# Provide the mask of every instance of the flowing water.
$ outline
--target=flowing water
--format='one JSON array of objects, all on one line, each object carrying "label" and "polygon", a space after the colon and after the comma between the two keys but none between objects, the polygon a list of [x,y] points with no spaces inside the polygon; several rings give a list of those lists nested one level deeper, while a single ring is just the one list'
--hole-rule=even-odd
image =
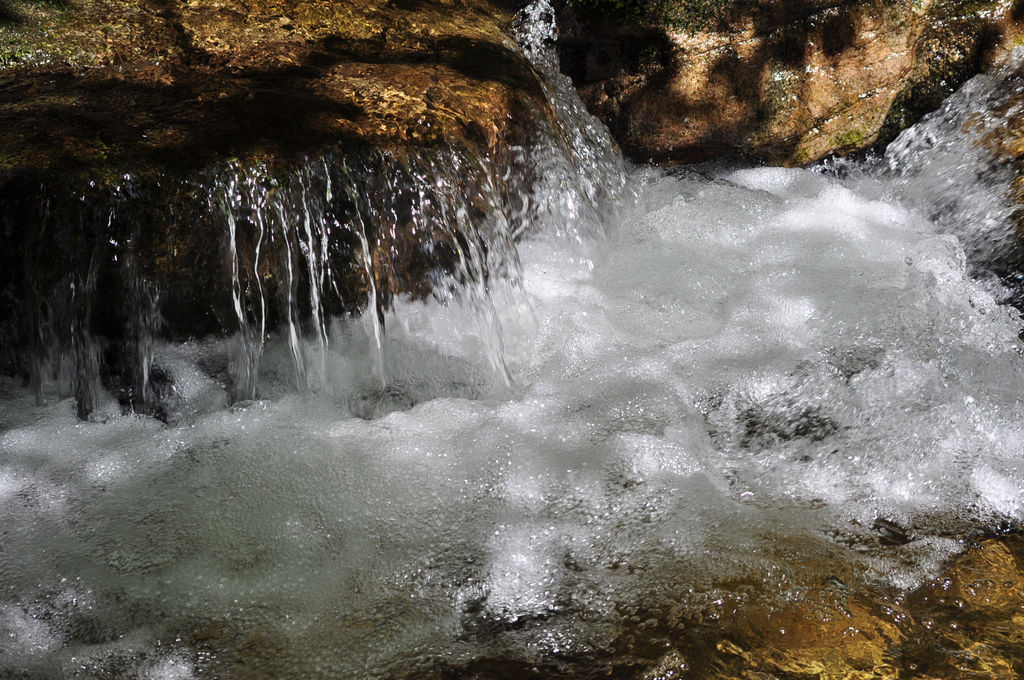
[{"label": "flowing water", "polygon": [[[709,626],[738,602],[797,603],[810,585],[831,582],[907,591],[933,576],[967,534],[1014,526],[1024,517],[1022,322],[998,279],[968,275],[1004,244],[977,238],[977,202],[949,203],[943,180],[961,188],[972,159],[935,141],[964,135],[950,121],[1005,84],[997,74],[974,82],[938,116],[905,134],[883,159],[805,169],[701,167],[674,171],[634,168],[620,190],[607,140],[552,74],[550,87],[565,121],[557,149],[533,151],[541,179],[529,201],[532,229],[508,239],[508,271],[470,294],[419,301],[397,297],[387,313],[330,319],[313,303],[313,332],[289,317],[280,336],[244,335],[257,320],[243,282],[232,291],[243,328],[232,355],[244,357],[231,386],[224,342],[169,344],[146,338],[152,360],[175,380],[173,424],[122,412],[109,396],[91,423],[77,420],[74,401],[43,385],[44,405],[14,379],[0,381],[0,677],[305,678],[520,677],[620,668],[668,649],[682,649],[693,625]],[[295,248],[315,252],[322,224],[297,228]],[[533,41],[544,39],[543,4],[521,29]],[[1010,212],[990,212],[985,233],[1006,232]],[[602,186],[561,186],[571,169]]]}]

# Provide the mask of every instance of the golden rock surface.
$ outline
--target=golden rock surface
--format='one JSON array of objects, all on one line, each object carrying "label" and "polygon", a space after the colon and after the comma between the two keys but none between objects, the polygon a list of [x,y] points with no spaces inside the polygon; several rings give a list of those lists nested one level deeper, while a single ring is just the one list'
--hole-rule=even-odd
[{"label": "golden rock surface", "polygon": [[931,680],[963,678],[1014,679],[1024,675],[1024,537],[1013,535],[972,542],[965,553],[952,559],[939,574],[908,594],[867,587],[822,587],[784,605],[763,607],[749,602],[733,610],[706,636],[708,649],[676,648],[648,668],[643,680],[696,677],[718,680],[779,680],[793,678],[824,680],[891,680],[910,677]]},{"label": "golden rock surface", "polygon": [[888,139],[933,109],[961,83],[1021,43],[1022,26],[1017,11],[1008,3],[986,1],[969,3],[952,0],[798,0],[794,2],[729,3],[719,20],[698,28],[647,30],[589,23],[569,24],[562,45],[563,56],[588,107],[608,124],[627,153],[638,160],[689,161],[736,153],[768,162],[795,165],[810,163],[831,153],[858,150]]}]

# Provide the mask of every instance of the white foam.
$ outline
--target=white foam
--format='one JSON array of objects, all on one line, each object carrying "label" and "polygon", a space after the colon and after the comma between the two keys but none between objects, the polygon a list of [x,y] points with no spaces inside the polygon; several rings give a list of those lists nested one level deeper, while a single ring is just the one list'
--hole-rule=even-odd
[{"label": "white foam", "polygon": [[[217,672],[219,660],[252,653],[254,636],[276,651],[267,672],[329,672],[340,677],[413,676],[423,659],[463,660],[499,647],[510,659],[593,650],[609,644],[639,601],[661,603],[683,617],[712,608],[730,584],[781,578],[819,582],[836,563],[904,588],[918,583],[957,547],[941,535],[952,527],[1024,520],[1024,472],[1016,462],[1024,438],[1019,317],[966,275],[962,245],[861,178],[845,183],[807,170],[752,169],[707,178],[640,173],[640,200],[608,229],[604,245],[583,257],[558,237],[536,237],[521,248],[527,304],[510,298],[485,325],[457,305],[400,301],[389,318],[383,350],[384,391],[367,327],[337,322],[326,361],[327,382],[306,395],[288,391],[288,345],[269,343],[260,388],[265,400],[227,410],[222,386],[203,369],[217,347],[158,347],[156,361],[180,378],[178,424],[111,415],[106,423],[78,423],[68,400],[37,408],[11,383],[0,444],[0,502],[8,538],[0,558],[0,609],[12,657],[41,677],[65,672],[68,655],[93,658],[99,666],[127,655],[140,676],[180,680]],[[913,541],[904,548],[882,548],[871,526],[879,518],[902,524]],[[487,333],[501,333],[513,385],[503,384]],[[93,596],[57,604],[68,577]],[[82,636],[71,622],[85,619],[102,635]],[[157,643],[178,639],[174,653],[156,652]],[[201,656],[204,643],[221,656]]]}]

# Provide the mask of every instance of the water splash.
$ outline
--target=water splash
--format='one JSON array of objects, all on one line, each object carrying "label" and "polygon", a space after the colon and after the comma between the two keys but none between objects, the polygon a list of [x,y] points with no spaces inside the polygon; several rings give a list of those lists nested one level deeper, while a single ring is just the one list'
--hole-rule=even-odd
[{"label": "water splash", "polygon": [[1024,49],[1018,48],[1009,59],[990,72],[973,78],[944,102],[941,108],[901,134],[886,150],[881,163],[895,180],[891,189],[906,204],[912,205],[945,232],[955,235],[964,247],[974,272],[983,275],[991,271],[1002,277],[1013,276],[1024,267],[1024,253],[1021,249],[1018,224],[1020,207],[1012,193],[1018,169],[1007,142],[1024,114]]},{"label": "water splash", "polygon": [[126,279],[125,286],[128,292],[126,323],[128,327],[126,335],[128,345],[127,354],[129,366],[125,372],[130,382],[130,389],[126,391],[125,399],[130,410],[144,412],[146,405],[154,403],[153,373],[154,347],[163,322],[160,313],[160,297],[158,288],[142,270],[139,262],[136,241],[132,240],[126,244],[123,269]]},{"label": "water splash", "polygon": [[[507,388],[513,381],[505,355],[504,329],[496,301],[504,308],[524,306],[517,241],[527,234],[547,233],[558,239],[567,235],[579,243],[588,238],[582,230],[598,225],[597,206],[623,182],[623,170],[580,151],[589,138],[581,132],[573,142],[542,133],[535,147],[510,149],[503,158],[477,157],[461,148],[374,152],[354,157],[333,152],[304,163],[297,169],[273,175],[265,165],[246,169],[234,164],[210,183],[227,222],[228,249],[231,254],[232,291],[241,357],[233,366],[236,401],[256,398],[263,343],[276,318],[283,325],[298,390],[325,384],[324,361],[330,341],[328,317],[347,307],[345,296],[363,296],[379,387],[386,390],[385,349],[386,317],[392,314],[398,295],[467,307],[489,366]],[[592,172],[615,173],[613,185],[598,191],[574,179]],[[305,344],[308,328],[318,349],[311,358]],[[353,280],[349,261],[357,262],[358,278]],[[589,219],[580,212],[585,205]]]},{"label": "water splash", "polygon": [[608,211],[619,201],[630,202],[625,195],[627,175],[623,158],[606,127],[589,113],[576,93],[573,83],[560,69],[554,44],[557,39],[555,13],[548,0],[535,0],[517,14],[513,27],[515,37],[541,76],[541,82],[547,99],[555,111],[555,128],[547,143],[529,151],[525,162],[536,174],[539,184],[530,195],[536,203],[534,209],[545,226],[581,243],[603,236],[598,229],[609,221]]}]

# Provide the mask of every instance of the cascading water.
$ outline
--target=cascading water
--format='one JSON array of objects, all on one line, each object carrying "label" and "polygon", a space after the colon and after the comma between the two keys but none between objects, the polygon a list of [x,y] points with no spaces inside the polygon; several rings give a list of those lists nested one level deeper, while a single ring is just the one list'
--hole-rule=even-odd
[{"label": "cascading water", "polygon": [[916,208],[943,232],[955,235],[968,256],[970,271],[982,278],[1001,278],[1006,282],[1019,285],[1024,259],[1017,225],[1020,212],[1010,189],[1015,183],[1015,161],[1007,149],[997,150],[1002,135],[1013,135],[1015,117],[1019,117],[1024,106],[1024,79],[1020,51],[991,73],[976,76],[918,125],[905,131],[888,147],[879,165],[893,180],[891,189],[905,205]]},{"label": "cascading water", "polygon": [[[330,155],[283,179],[254,167],[215,187],[209,200],[230,226],[231,302],[239,324],[231,369],[222,365],[222,342],[157,343],[140,331],[139,350],[174,378],[175,414],[170,425],[98,404],[107,422],[80,422],[56,385],[42,385],[43,405],[15,381],[0,378],[0,669],[13,678],[411,678],[642,675],[657,658],[687,658],[687,644],[732,606],[793,601],[825,582],[912,589],[962,546],[956,537],[1024,518],[1021,321],[992,285],[968,277],[963,238],[978,217],[973,209],[936,203],[924,189],[935,186],[914,135],[940,142],[963,134],[932,118],[889,150],[893,168],[744,169],[634,170],[626,187],[611,144],[556,73],[547,72],[559,129],[504,168],[448,152],[371,159],[365,169]],[[431,232],[449,267],[435,270],[429,294],[401,294],[398,223]],[[365,276],[370,307],[358,320],[330,314],[329,298],[346,294],[330,268],[338,231],[350,235]],[[540,70],[550,69],[551,10],[542,0],[523,14],[519,30]],[[981,78],[946,105],[959,112],[1001,85]],[[266,336],[268,306],[282,305],[282,337]],[[275,301],[263,282],[285,276]],[[313,283],[300,303],[298,277]]]}]

